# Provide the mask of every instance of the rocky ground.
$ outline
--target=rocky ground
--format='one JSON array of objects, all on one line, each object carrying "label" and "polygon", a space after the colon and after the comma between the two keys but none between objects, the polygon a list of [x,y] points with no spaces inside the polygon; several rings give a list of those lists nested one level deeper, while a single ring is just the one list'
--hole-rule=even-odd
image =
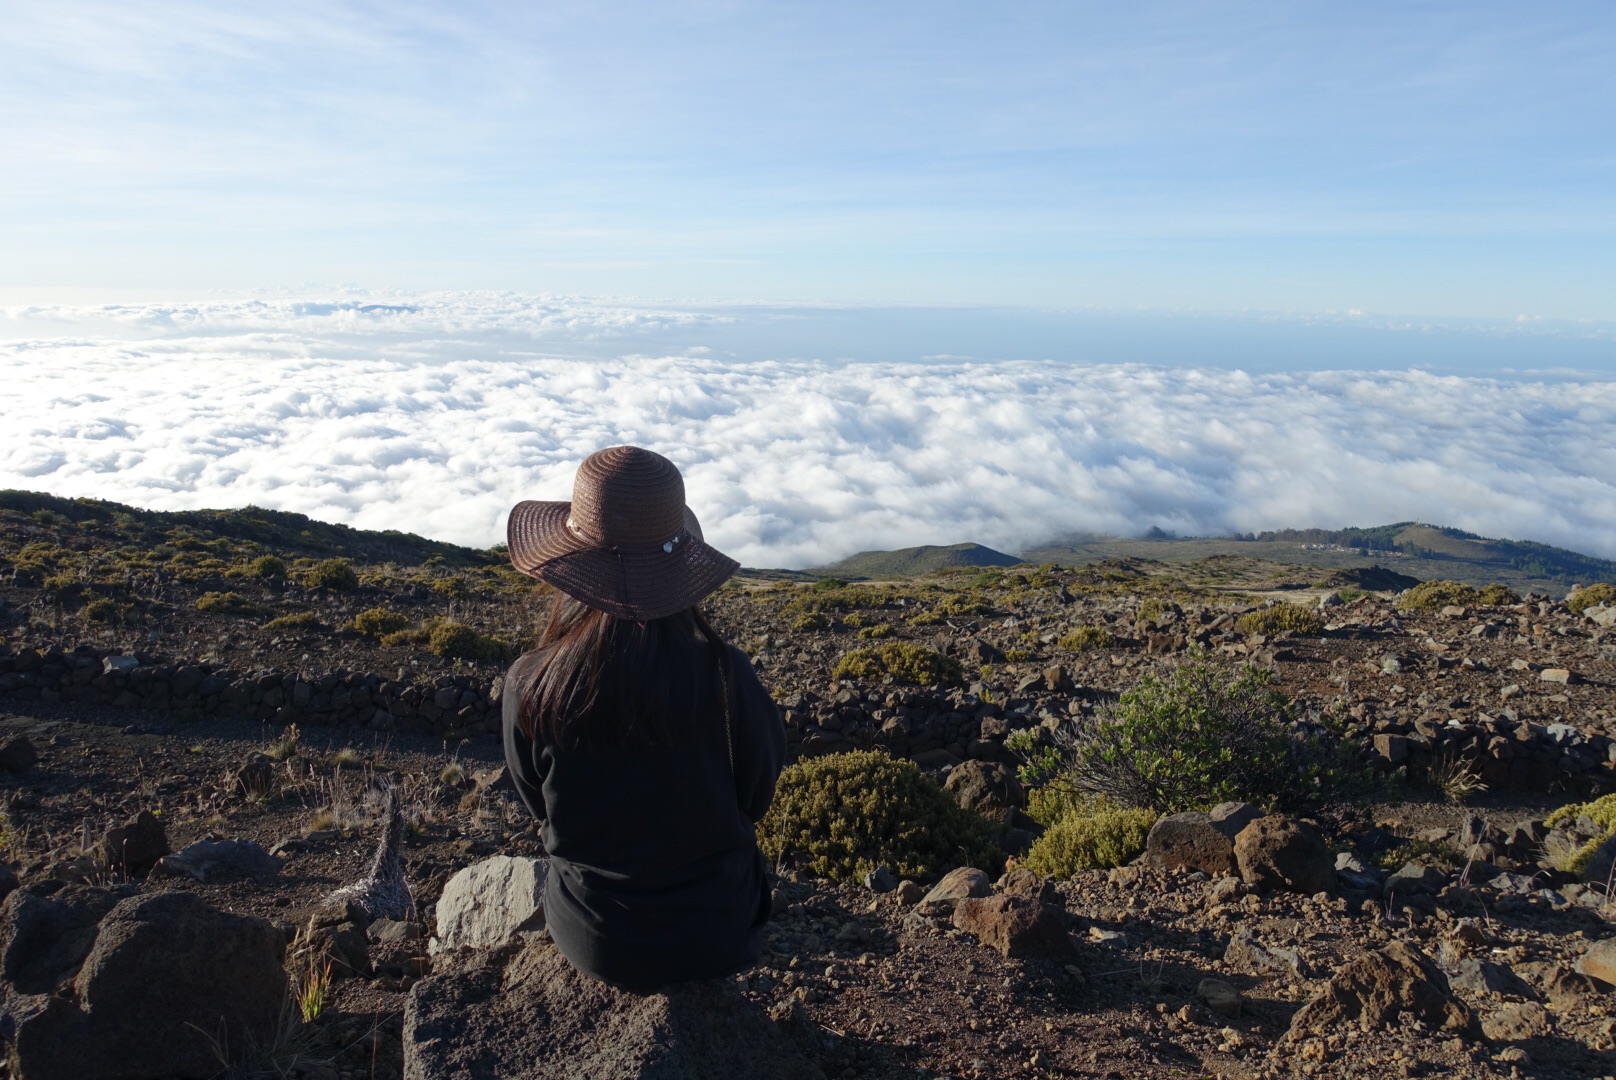
[{"label": "rocky ground", "polygon": [[[718,625],[748,650],[784,708],[794,756],[879,746],[933,773],[1018,763],[1004,739],[1097,710],[1149,671],[1179,663],[1189,650],[1271,669],[1303,729],[1347,745],[1381,785],[1353,801],[1317,806],[1304,823],[1331,857],[1325,887],[1294,891],[1233,862],[1212,871],[1137,864],[1042,884],[992,866],[952,896],[926,897],[936,882],[836,884],[785,870],[763,961],[738,987],[785,1026],[829,1077],[1369,1075],[1616,1076],[1616,969],[1607,882],[1568,869],[1563,854],[1587,835],[1540,825],[1551,809],[1616,789],[1616,629],[1552,596],[1407,612],[1388,593],[1275,565],[1213,559],[1191,567],[1126,562],[1071,569],[968,570],[902,582],[843,585],[748,576],[713,599]],[[85,912],[102,898],[181,891],[280,927],[294,990],[330,959],[334,979],[315,1019],[254,1050],[270,1076],[402,1076],[405,1000],[440,961],[427,946],[448,879],[491,855],[538,856],[538,839],[497,768],[498,648],[520,648],[538,605],[488,559],[356,560],[356,581],[335,587],[298,580],[331,552],[200,533],[179,540],[214,545],[203,559],[183,543],[155,566],[122,524],[10,517],[0,558],[0,800],[0,853],[27,895]],[[386,818],[372,792],[390,780],[402,796],[402,871],[419,906],[412,919],[321,917],[323,896],[364,874]],[[925,687],[839,666],[850,651],[896,642],[932,650],[959,666]],[[1321,613],[1304,633],[1242,630],[1238,619],[1280,598]],[[400,615],[417,639],[388,644],[353,627],[354,616],[377,607]],[[444,620],[472,628],[485,658],[440,654],[429,635]],[[23,917],[15,897],[1,933],[15,954]],[[284,559],[285,576],[248,574],[266,553]],[[267,624],[304,611],[317,617],[291,629]],[[11,1009],[25,990],[7,960]],[[10,1069],[30,1074],[14,1041]],[[225,592],[242,603],[197,605]]]}]

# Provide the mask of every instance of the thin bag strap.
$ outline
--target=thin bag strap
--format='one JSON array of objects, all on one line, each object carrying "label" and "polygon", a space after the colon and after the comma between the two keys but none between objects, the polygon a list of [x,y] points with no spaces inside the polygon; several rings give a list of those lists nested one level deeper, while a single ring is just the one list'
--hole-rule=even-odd
[{"label": "thin bag strap", "polygon": [[730,677],[731,661],[727,646],[719,645],[719,676],[722,696],[727,750],[732,783],[736,780],[734,741],[733,704],[733,695]]}]

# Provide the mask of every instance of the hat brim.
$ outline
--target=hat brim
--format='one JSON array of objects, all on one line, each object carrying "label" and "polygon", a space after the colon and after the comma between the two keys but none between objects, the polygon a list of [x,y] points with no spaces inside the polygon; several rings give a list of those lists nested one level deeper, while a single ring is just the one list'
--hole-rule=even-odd
[{"label": "hat brim", "polygon": [[704,542],[697,519],[687,506],[684,511],[686,536],[670,551],[612,551],[591,547],[567,528],[571,502],[523,501],[512,509],[506,530],[511,564],[520,572],[539,579],[588,606],[622,618],[643,621],[667,616],[690,608],[724,584],[739,568],[739,563]]}]

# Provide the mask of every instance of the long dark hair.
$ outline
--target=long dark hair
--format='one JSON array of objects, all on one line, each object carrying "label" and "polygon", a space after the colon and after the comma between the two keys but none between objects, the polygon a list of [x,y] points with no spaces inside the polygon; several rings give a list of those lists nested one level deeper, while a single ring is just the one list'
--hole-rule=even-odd
[{"label": "long dark hair", "polygon": [[536,649],[544,655],[521,703],[520,726],[531,740],[570,748],[581,745],[621,747],[671,744],[688,737],[697,719],[721,710],[727,740],[732,680],[728,647],[696,606],[666,617],[641,622],[616,617],[555,592]]}]

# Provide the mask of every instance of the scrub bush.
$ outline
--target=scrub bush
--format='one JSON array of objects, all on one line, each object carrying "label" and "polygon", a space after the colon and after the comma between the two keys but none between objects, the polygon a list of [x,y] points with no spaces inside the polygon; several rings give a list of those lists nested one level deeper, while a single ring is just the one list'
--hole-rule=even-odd
[{"label": "scrub bush", "polygon": [[1434,580],[1421,583],[1409,589],[1398,598],[1397,605],[1401,610],[1430,612],[1437,611],[1446,606],[1506,606],[1520,603],[1520,597],[1505,586],[1493,584],[1480,589],[1453,580]]},{"label": "scrub bush", "polygon": [[1291,735],[1289,705],[1272,687],[1272,674],[1256,667],[1230,671],[1196,659],[1161,675],[1149,673],[1107,710],[1071,723],[1059,736],[1067,749],[1067,766],[1062,781],[1083,794],[1104,798],[1115,806],[1172,813],[1208,807],[1224,801],[1242,800],[1264,805],[1304,801],[1333,778],[1328,750]]},{"label": "scrub bush", "polygon": [[379,607],[365,610],[355,616],[350,625],[353,630],[364,635],[378,638],[408,628],[412,621],[404,615]]},{"label": "scrub bush", "polygon": [[315,613],[306,611],[275,617],[264,624],[263,629],[274,631],[299,631],[319,629],[321,625]]},{"label": "scrub bush", "polygon": [[255,616],[267,614],[271,609],[236,592],[208,592],[196,601],[195,608],[200,611],[209,611],[225,614],[241,616]]},{"label": "scrub bush", "polygon": [[879,751],[856,751],[808,759],[787,767],[781,775],[772,804],[759,827],[759,844],[770,860],[798,859],[811,874],[849,882],[883,864],[902,877],[924,880],[966,864],[993,872],[1003,860],[992,844],[993,826],[983,817],[963,809],[912,762],[894,759]]},{"label": "scrub bush", "polygon": [[1563,806],[1545,818],[1545,824],[1552,828],[1563,824],[1574,823],[1585,817],[1590,820],[1596,831],[1595,835],[1580,846],[1566,850],[1549,850],[1558,868],[1566,872],[1581,875],[1600,848],[1616,834],[1616,794],[1609,794],[1590,802]]},{"label": "scrub bush", "polygon": [[1082,870],[1114,867],[1130,862],[1144,851],[1147,837],[1158,816],[1152,811],[1097,808],[1086,811],[1074,810],[1057,820],[1033,843],[1022,863],[1038,875],[1068,878]]},{"label": "scrub bush", "polygon": [[1322,619],[1314,610],[1291,604],[1280,604],[1245,613],[1235,623],[1235,629],[1244,634],[1275,634],[1285,630],[1302,635],[1316,636],[1323,633],[1324,627]]},{"label": "scrub bush", "polygon": [[304,573],[302,580],[306,586],[324,588],[335,591],[353,591],[359,587],[358,574],[349,559],[333,558],[317,562]]},{"label": "scrub bush", "polygon": [[469,660],[506,660],[514,658],[515,652],[514,646],[500,639],[479,633],[473,628],[457,622],[447,621],[434,626],[429,633],[427,643],[429,651],[446,659]]},{"label": "scrub bush", "polygon": [[266,554],[253,560],[248,565],[248,571],[253,576],[266,579],[286,577],[287,567],[285,562],[277,556]]},{"label": "scrub bush", "polygon": [[1072,651],[1081,651],[1108,647],[1112,642],[1112,637],[1109,631],[1102,627],[1090,625],[1082,625],[1064,634],[1056,642],[1060,648]]},{"label": "scrub bush", "polygon": [[838,661],[832,673],[834,679],[856,678],[868,680],[889,676],[895,681],[923,685],[955,683],[960,681],[962,673],[959,662],[936,651],[903,641],[891,641],[877,646],[859,648],[849,651]]},{"label": "scrub bush", "polygon": [[1571,596],[1566,603],[1573,613],[1580,614],[1589,608],[1604,603],[1616,605],[1616,586],[1606,583],[1600,583],[1580,589]]}]

